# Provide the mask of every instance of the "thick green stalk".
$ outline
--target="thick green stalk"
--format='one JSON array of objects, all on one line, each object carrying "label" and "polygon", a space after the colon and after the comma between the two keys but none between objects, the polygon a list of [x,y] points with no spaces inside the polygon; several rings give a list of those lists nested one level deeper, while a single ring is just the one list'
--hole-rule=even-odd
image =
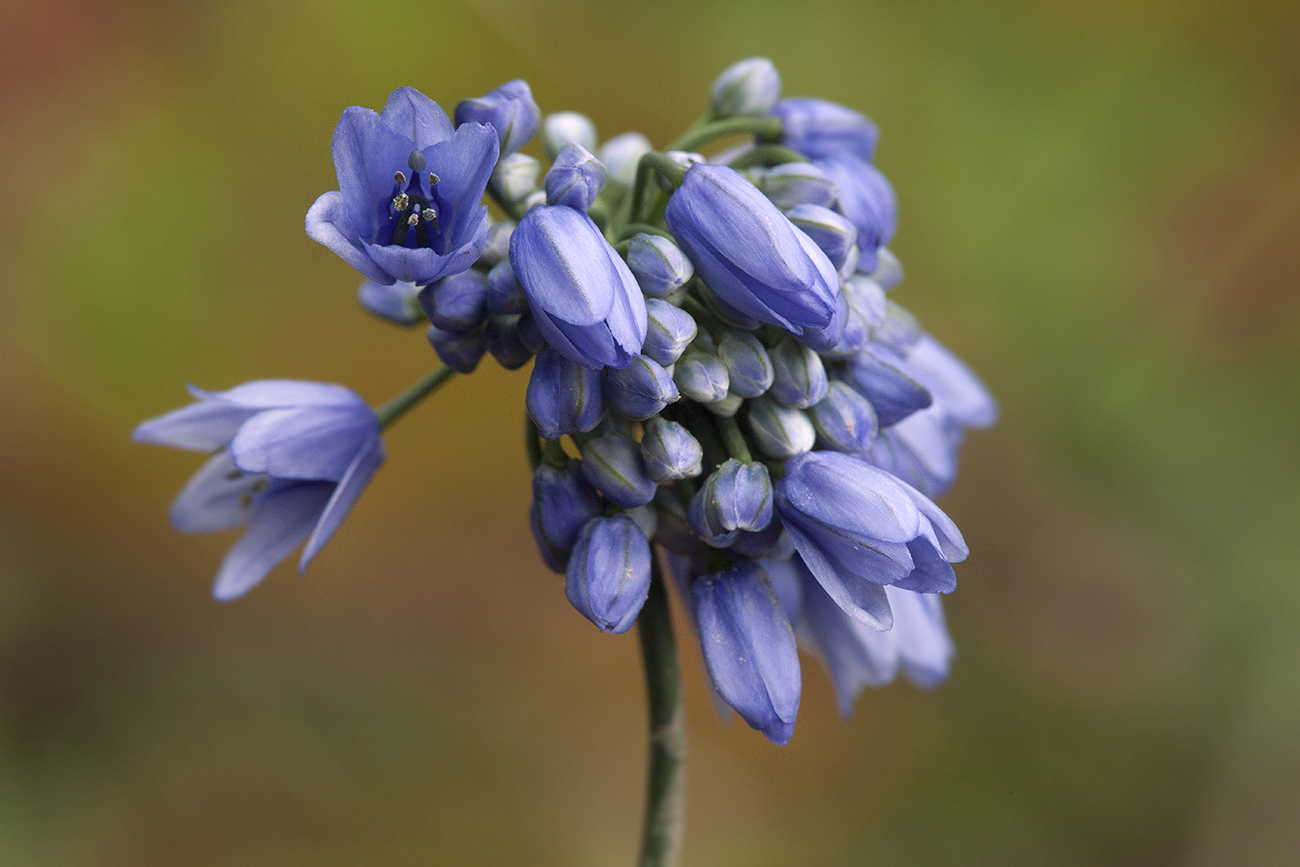
[{"label": "thick green stalk", "polygon": [[649,769],[646,808],[639,865],[643,867],[671,867],[678,863],[684,825],[686,739],[685,718],[682,688],[664,578],[657,557],[652,555],[652,577],[649,595],[637,621],[646,674],[649,705]]}]

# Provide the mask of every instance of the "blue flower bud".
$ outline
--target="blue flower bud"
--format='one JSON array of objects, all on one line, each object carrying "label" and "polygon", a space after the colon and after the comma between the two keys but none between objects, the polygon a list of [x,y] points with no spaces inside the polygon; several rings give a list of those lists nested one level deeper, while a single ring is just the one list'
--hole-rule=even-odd
[{"label": "blue flower bud", "polygon": [[778,745],[784,745],[792,737],[801,691],[801,673],[794,633],[781,605],[760,565],[746,560],[722,572],[702,576],[691,585],[693,608],[707,671],[720,697],[748,723]]},{"label": "blue flower bud", "polygon": [[524,343],[520,333],[519,323],[522,317],[517,314],[502,314],[489,319],[485,331],[485,340],[487,349],[502,367],[508,370],[514,370],[520,368],[532,358],[534,353],[530,351]]},{"label": "blue flower bud", "polygon": [[880,286],[883,290],[888,291],[900,283],[904,277],[902,264],[895,254],[886,247],[882,247],[877,250],[877,267],[870,275]]},{"label": "blue flower bud", "polygon": [[703,453],[700,443],[679,423],[656,417],[646,423],[640,445],[647,470],[652,478],[660,485],[679,479],[694,477],[701,473]]},{"label": "blue flower bud", "polygon": [[782,340],[770,353],[774,374],[773,383],[768,395],[775,401],[786,406],[797,408],[806,408],[822,400],[827,393],[828,381],[822,361],[815,351],[788,338]]},{"label": "blue flower bud", "polygon": [[515,153],[501,158],[493,172],[492,182],[503,198],[512,203],[521,202],[538,189],[538,180],[540,176],[540,162],[534,157],[519,153]]},{"label": "blue flower bud", "polygon": [[599,148],[596,154],[601,163],[606,167],[609,181],[623,187],[631,187],[635,180],[639,161],[641,157],[653,150],[651,142],[639,132],[628,132],[609,139]]},{"label": "blue flower bud", "polygon": [[773,203],[780,210],[784,211],[803,204],[831,207],[836,202],[837,192],[834,183],[824,171],[812,163],[786,163],[774,167],[761,174],[756,185]]},{"label": "blue flower bud", "polygon": [[587,214],[562,206],[539,206],[526,213],[511,237],[510,263],[528,298],[530,309],[549,345],[567,358],[588,367],[626,367],[640,352],[646,333],[647,320],[644,299],[630,271]]},{"label": "blue flower bud", "polygon": [[[770,323],[802,336],[805,331],[821,331],[833,327],[838,294],[838,275],[825,255],[808,236],[794,227],[757,188],[736,171],[723,166],[697,165],[688,170],[681,186],[671,195],[665,214],[669,229],[695,266],[723,312],[730,319],[743,324]],[[825,336],[833,345],[839,334]]]},{"label": "blue flower bud", "polygon": [[489,266],[494,266],[508,257],[510,237],[517,224],[512,219],[500,219],[490,225],[487,235],[487,239],[482,256],[480,257],[481,261]]},{"label": "blue flower bud", "polygon": [[580,113],[568,111],[547,115],[543,122],[542,133],[543,146],[548,160],[553,161],[565,145],[572,143],[579,145],[590,152],[597,147],[597,135],[595,127],[591,120]]},{"label": "blue flower bud", "polygon": [[697,335],[697,324],[689,313],[658,298],[649,298],[646,302],[648,321],[647,333],[642,353],[665,367],[674,363]]},{"label": "blue flower bud", "polygon": [[812,408],[809,413],[824,446],[841,452],[858,453],[866,451],[877,432],[877,418],[871,403],[866,398],[844,382],[836,381],[831,383],[827,397]]},{"label": "blue flower bud", "polygon": [[772,487],[767,467],[760,463],[744,464],[732,457],[710,475],[692,500],[688,513],[692,525],[706,542],[717,547],[724,547],[734,542],[733,530],[757,531],[764,529],[772,519],[773,510]]},{"label": "blue flower bud", "polygon": [[546,174],[545,183],[548,204],[565,206],[586,212],[606,182],[606,168],[587,150],[580,145],[572,144],[565,145],[556,157],[553,164]]},{"label": "blue flower bud", "polygon": [[542,436],[550,441],[563,435],[592,430],[599,423],[604,411],[604,405],[599,372],[572,362],[550,349],[543,349],[538,354],[530,378],[526,395],[526,408]]},{"label": "blue flower bud", "polygon": [[695,273],[690,261],[676,244],[669,239],[658,235],[638,234],[633,237],[629,243],[627,258],[628,265],[644,295],[650,298],[664,298],[687,283]]},{"label": "blue flower bud", "polygon": [[651,554],[648,542],[635,522],[624,514],[590,520],[581,531],[569,561],[566,576],[566,595],[576,610],[605,632],[622,633],[632,626],[647,597],[651,578]]},{"label": "blue flower bud", "polygon": [[909,311],[893,301],[887,301],[883,323],[875,328],[872,334],[872,341],[885,347],[904,359],[920,341],[924,332],[915,316]]},{"label": "blue flower bud", "polygon": [[885,177],[870,163],[851,155],[841,154],[818,160],[817,164],[835,181],[838,192],[839,209],[858,229],[857,243],[860,251],[859,270],[869,274],[877,268],[877,249],[892,239],[897,223],[897,207],[894,191]]},{"label": "blue flower bud", "polygon": [[366,278],[361,284],[358,291],[358,299],[362,307],[371,314],[397,325],[413,325],[423,319],[425,315],[418,300],[420,289],[415,283],[399,281],[387,286]]},{"label": "blue flower bud", "polygon": [[888,349],[878,344],[871,344],[850,360],[845,370],[850,382],[872,403],[881,429],[895,424],[917,411],[930,406],[932,399],[929,391],[904,372],[904,362]]},{"label": "blue flower bud", "polygon": [[843,266],[856,242],[857,232],[855,227],[847,218],[824,207],[813,205],[798,205],[786,212],[786,216],[797,227],[806,233],[827,256],[831,263],[838,271]]},{"label": "blue flower bud", "polygon": [[492,125],[499,138],[501,156],[511,155],[529,141],[538,130],[541,113],[528,85],[522,80],[513,80],[500,86],[481,97],[462,100],[455,109],[455,121],[457,126],[472,121]]},{"label": "blue flower bud", "polygon": [[653,499],[657,485],[647,469],[639,447],[636,443],[619,436],[602,436],[590,440],[582,447],[583,471],[589,482],[612,503],[623,508],[628,508],[646,504]]},{"label": "blue flower bud", "polygon": [[824,328],[812,329],[805,329],[804,333],[795,337],[798,341],[818,352],[830,350],[841,342],[844,331],[848,324],[849,307],[837,284],[834,303],[835,307],[830,324]]},{"label": "blue flower bud", "polygon": [[422,289],[417,297],[431,323],[443,331],[464,332],[478,328],[488,317],[487,292],[487,281],[481,272],[471,270],[445,278]]},{"label": "blue flower bud", "polygon": [[482,329],[465,332],[444,330],[430,324],[426,335],[429,342],[440,360],[449,367],[460,373],[472,373],[486,350],[485,336]]},{"label": "blue flower bud", "polygon": [[532,484],[533,500],[530,509],[530,524],[542,558],[546,566],[553,571],[563,574],[580,530],[590,520],[601,515],[601,506],[598,496],[582,476],[579,462],[571,461],[563,470],[543,464],[534,472]]},{"label": "blue flower bud", "polygon": [[872,159],[878,136],[878,130],[874,123],[859,113],[834,103],[814,98],[796,98],[778,101],[771,113],[781,120],[783,125],[782,144],[814,160],[840,153],[847,153],[864,160]]},{"label": "blue flower bud", "polygon": [[779,459],[789,458],[796,454],[811,450],[816,440],[816,431],[812,422],[803,411],[774,402],[765,397],[758,397],[749,402],[748,419],[753,445],[766,456]]},{"label": "blue flower bud", "polygon": [[773,382],[774,370],[767,352],[756,336],[749,332],[727,329],[717,344],[717,353],[727,370],[730,391],[744,398],[754,398],[766,392]]},{"label": "blue flower bud", "polygon": [[875,329],[882,325],[885,319],[888,302],[883,289],[874,279],[860,274],[856,274],[851,276],[841,284],[841,291],[851,308],[861,316],[865,326],[871,329]]},{"label": "blue flower bud", "polygon": [[781,85],[779,74],[771,61],[765,58],[751,58],[732,65],[722,72],[712,85],[711,109],[714,117],[721,118],[743,115],[766,115],[773,107],[780,95]]},{"label": "blue flower bud", "polygon": [[674,367],[673,378],[683,396],[700,403],[709,404],[725,399],[728,391],[729,379],[726,367],[720,359],[714,355],[690,349],[679,358]]},{"label": "blue flower bud", "polygon": [[522,286],[519,282],[508,259],[504,259],[493,266],[487,275],[487,308],[493,314],[521,314],[529,311],[527,297]]},{"label": "blue flower bud", "polygon": [[831,359],[848,358],[859,352],[868,342],[870,330],[867,326],[860,312],[855,308],[849,307],[846,317],[844,329],[839,341],[832,347],[822,349],[821,354]]},{"label": "blue flower bud", "polygon": [[608,368],[605,372],[605,398],[613,408],[626,417],[636,420],[645,420],[657,415],[666,406],[679,398],[679,392],[672,379],[662,366],[645,356],[636,356],[626,368]]},{"label": "blue flower bud", "polygon": [[764,530],[753,532],[741,532],[731,547],[732,552],[753,559],[767,558],[774,560],[788,559],[794,552],[793,543],[785,532],[779,520],[772,520]]}]

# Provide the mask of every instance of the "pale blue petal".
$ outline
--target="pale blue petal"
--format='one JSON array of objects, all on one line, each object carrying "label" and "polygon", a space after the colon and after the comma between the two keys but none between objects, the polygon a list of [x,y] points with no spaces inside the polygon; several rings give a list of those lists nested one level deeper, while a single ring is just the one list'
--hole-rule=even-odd
[{"label": "pale blue petal", "polygon": [[210,453],[227,445],[243,423],[256,414],[257,410],[237,407],[227,404],[205,401],[193,404],[141,423],[132,434],[133,441],[188,450]]},{"label": "pale blue petal", "polygon": [[368,279],[386,285],[394,282],[394,278],[371,259],[363,243],[348,218],[343,196],[339,190],[322,194],[311,207],[306,215],[305,228],[308,237],[328,248]]},{"label": "pale blue petal", "polygon": [[213,586],[213,595],[219,601],[228,601],[241,596],[261,581],[272,568],[287,557],[310,533],[336,486],[330,482],[306,482],[275,486],[260,497],[254,507],[247,531],[235,544],[224,559]]},{"label": "pale blue petal", "polygon": [[318,520],[300,559],[300,571],[304,571],[308,564],[332,537],[385,458],[385,447],[382,438],[376,434],[363,445],[337,485]]},{"label": "pale blue petal", "polygon": [[191,478],[173,502],[169,510],[169,517],[174,527],[181,532],[194,533],[218,532],[241,526],[249,520],[257,486],[264,477],[246,474],[235,466],[228,451],[224,450],[209,458]]},{"label": "pale blue petal", "polygon": [[264,411],[243,425],[231,444],[230,449],[236,464],[247,472],[266,473],[277,478],[340,480],[356,458],[359,448],[378,432],[378,423],[372,411],[343,408],[300,407]]},{"label": "pale blue petal", "polygon": [[430,146],[448,139],[453,135],[453,125],[445,111],[435,102],[412,87],[399,87],[391,93],[379,117],[390,129],[410,139],[418,151]]},{"label": "pale blue petal", "polygon": [[189,386],[189,390],[197,399],[216,402],[246,409],[256,410],[307,406],[364,409],[368,406],[355,392],[341,385],[299,380],[254,380],[225,391],[213,392]]},{"label": "pale blue petal", "polygon": [[932,336],[925,334],[907,356],[906,361],[922,385],[931,391],[937,403],[962,427],[987,428],[996,421],[998,413],[997,405],[986,388],[964,363]]}]

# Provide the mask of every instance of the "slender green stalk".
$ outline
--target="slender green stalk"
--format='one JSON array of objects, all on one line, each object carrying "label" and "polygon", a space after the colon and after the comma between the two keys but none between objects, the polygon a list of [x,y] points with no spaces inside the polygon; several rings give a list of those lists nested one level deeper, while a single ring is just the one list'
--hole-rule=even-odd
[{"label": "slender green stalk", "polygon": [[444,365],[440,365],[419,381],[375,410],[381,430],[390,425],[439,387],[454,375],[454,370]]},{"label": "slender green stalk", "polygon": [[782,145],[772,144],[761,144],[743,153],[729,163],[730,167],[738,170],[752,166],[766,166],[797,162],[809,162],[808,158],[796,151]]},{"label": "slender green stalk", "polygon": [[767,141],[779,141],[783,132],[783,126],[778,118],[767,116],[739,116],[711,122],[694,129],[689,130],[668,146],[665,150],[695,151],[704,145],[726,137],[747,134],[754,134]]},{"label": "slender green stalk", "polygon": [[639,863],[640,867],[671,867],[678,863],[683,833],[685,794],[686,730],[682,688],[664,578],[657,557],[652,556],[652,579],[648,598],[637,620],[638,629],[646,674],[649,709],[649,768],[646,809]]},{"label": "slender green stalk", "polygon": [[752,463],[753,459],[743,435],[735,418],[716,418],[716,425],[730,456],[743,463]]}]

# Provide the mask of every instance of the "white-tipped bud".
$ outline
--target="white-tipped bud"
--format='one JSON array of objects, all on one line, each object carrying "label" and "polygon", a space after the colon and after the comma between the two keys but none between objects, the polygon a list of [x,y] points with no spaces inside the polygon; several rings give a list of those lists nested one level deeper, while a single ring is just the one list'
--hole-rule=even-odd
[{"label": "white-tipped bud", "polygon": [[614,137],[605,142],[596,153],[597,157],[607,170],[609,182],[629,188],[635,181],[638,163],[641,157],[653,149],[650,141],[639,132],[629,132]]},{"label": "white-tipped bud", "polygon": [[594,151],[597,143],[597,133],[593,122],[583,114],[567,111],[547,115],[543,123],[542,136],[543,144],[548,160],[553,161],[565,144],[577,144],[589,151]]},{"label": "white-tipped bud", "polygon": [[771,61],[765,58],[750,58],[732,65],[722,72],[712,85],[712,111],[715,116],[721,118],[743,115],[766,115],[773,107],[780,96],[781,84],[779,74]]},{"label": "white-tipped bud", "polygon": [[521,202],[537,189],[538,179],[540,175],[540,162],[535,158],[524,154],[514,153],[500,160],[492,174],[492,183],[506,200],[513,202]]}]

